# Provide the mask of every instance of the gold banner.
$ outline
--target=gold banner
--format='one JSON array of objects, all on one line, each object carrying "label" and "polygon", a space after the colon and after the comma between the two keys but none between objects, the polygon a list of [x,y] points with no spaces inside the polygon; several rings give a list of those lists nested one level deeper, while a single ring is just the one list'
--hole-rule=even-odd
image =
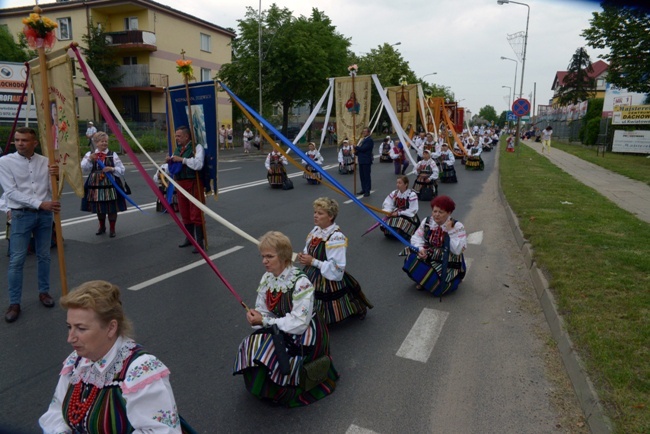
[{"label": "gold banner", "polygon": [[348,77],[340,77],[335,79],[336,114],[337,134],[339,142],[347,138],[354,146],[361,137],[362,129],[368,126],[370,114],[371,90],[371,76],[365,74],[364,76]]},{"label": "gold banner", "polygon": [[388,97],[392,107],[403,130],[411,137],[415,132],[418,108],[417,99],[417,84],[412,85],[398,86],[386,88]]},{"label": "gold banner", "polygon": [[[41,87],[40,67],[38,58],[30,61],[30,73],[31,83],[35,98],[41,147],[43,154],[47,156],[46,136],[52,140],[55,153],[55,161],[59,164],[60,183],[66,180],[78,197],[83,197],[83,178],[80,165],[79,137],[73,81],[72,63],[66,49],[59,49],[47,55],[47,67],[49,91],[46,98],[43,94]],[[44,115],[44,104],[49,104],[52,118],[52,130],[47,133]]]}]

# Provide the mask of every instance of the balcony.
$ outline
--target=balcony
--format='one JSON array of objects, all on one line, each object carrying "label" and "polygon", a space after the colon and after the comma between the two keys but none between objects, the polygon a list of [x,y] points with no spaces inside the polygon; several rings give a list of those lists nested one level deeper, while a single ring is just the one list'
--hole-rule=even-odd
[{"label": "balcony", "polygon": [[130,65],[120,66],[116,74],[121,77],[120,81],[111,86],[110,90],[142,90],[156,93],[163,92],[165,87],[168,87],[168,74],[152,73],[149,72],[149,65],[145,64],[140,65]]},{"label": "balcony", "polygon": [[112,32],[106,32],[106,39],[109,45],[120,52],[135,51],[147,51],[152,52],[157,51],[156,38],[155,33],[139,30],[126,30],[128,31]]}]

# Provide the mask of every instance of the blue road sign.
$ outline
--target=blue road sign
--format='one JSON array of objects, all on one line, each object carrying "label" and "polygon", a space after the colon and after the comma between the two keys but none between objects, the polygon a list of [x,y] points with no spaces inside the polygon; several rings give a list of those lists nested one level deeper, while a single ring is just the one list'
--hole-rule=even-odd
[{"label": "blue road sign", "polygon": [[507,111],[506,114],[506,120],[509,121],[515,121],[517,120],[517,116],[511,111]]}]

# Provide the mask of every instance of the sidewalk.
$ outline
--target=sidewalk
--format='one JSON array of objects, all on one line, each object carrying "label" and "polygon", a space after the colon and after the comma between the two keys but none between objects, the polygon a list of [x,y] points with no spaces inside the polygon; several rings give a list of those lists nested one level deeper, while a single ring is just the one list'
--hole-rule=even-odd
[{"label": "sidewalk", "polygon": [[[650,224],[650,186],[618,174],[586,161],[558,149],[553,148],[549,155],[544,153],[550,161],[582,183],[594,189],[623,209],[628,211],[644,221]],[[531,141],[519,141],[541,154],[542,144]]]}]

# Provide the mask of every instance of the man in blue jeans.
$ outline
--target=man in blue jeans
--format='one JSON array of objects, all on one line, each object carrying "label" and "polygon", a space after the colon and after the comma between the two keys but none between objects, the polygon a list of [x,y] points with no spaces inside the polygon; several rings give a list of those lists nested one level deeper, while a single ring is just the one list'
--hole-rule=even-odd
[{"label": "man in blue jeans", "polygon": [[371,136],[369,128],[365,127],[362,132],[363,138],[360,144],[355,147],[355,154],[356,154],[359,167],[359,172],[361,187],[361,191],[355,194],[363,194],[364,198],[370,196],[371,186],[371,166],[373,162],[373,154],[374,142]]},{"label": "man in blue jeans", "polygon": [[23,269],[31,236],[34,234],[37,260],[39,295],[40,302],[46,307],[54,307],[54,301],[49,294],[50,250],[52,232],[53,212],[60,212],[60,202],[52,200],[52,192],[49,175],[58,175],[58,166],[49,167],[48,158],[34,153],[38,143],[35,130],[29,128],[17,128],[14,139],[17,151],[0,159],[0,184],[3,188],[7,206],[11,211],[12,216],[10,256],[8,274],[8,284],[10,304],[5,316],[7,322],[17,321],[21,311],[20,307],[23,281]]}]

